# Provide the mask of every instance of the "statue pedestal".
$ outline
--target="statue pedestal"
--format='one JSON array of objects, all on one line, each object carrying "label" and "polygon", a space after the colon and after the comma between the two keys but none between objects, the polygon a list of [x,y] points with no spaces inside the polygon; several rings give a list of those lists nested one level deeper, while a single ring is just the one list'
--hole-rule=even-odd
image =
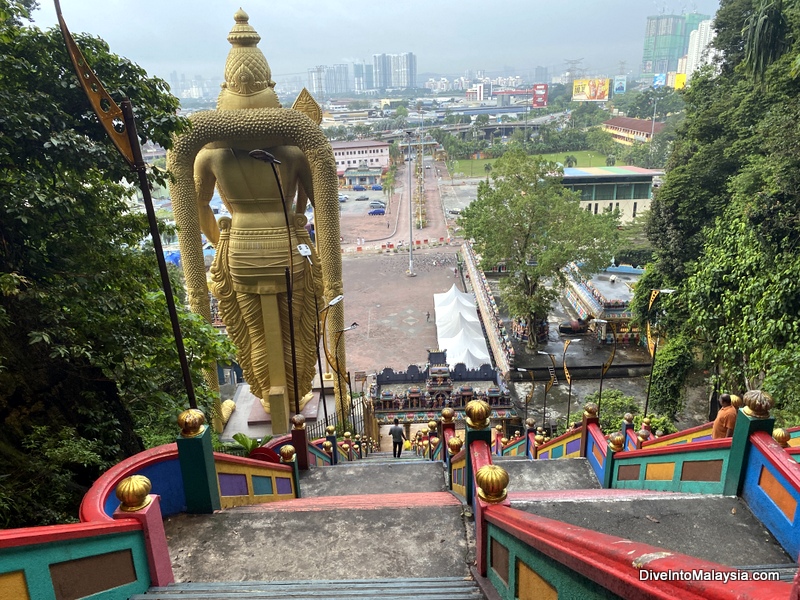
[{"label": "statue pedestal", "polygon": [[[273,416],[265,411],[259,399],[251,394],[248,386],[247,390],[243,389],[239,394],[239,403],[244,405],[251,400],[247,424],[251,426],[267,424],[272,424],[273,420]],[[306,417],[306,422],[311,423],[316,421],[321,410],[319,390],[314,390],[312,397],[301,410],[301,414]],[[290,416],[294,415],[294,410],[289,411]],[[330,394],[327,399],[330,401]]]}]

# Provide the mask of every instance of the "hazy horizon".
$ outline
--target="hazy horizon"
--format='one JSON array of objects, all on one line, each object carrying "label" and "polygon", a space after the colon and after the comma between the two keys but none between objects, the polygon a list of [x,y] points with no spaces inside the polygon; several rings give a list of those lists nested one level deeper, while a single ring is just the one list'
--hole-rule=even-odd
[{"label": "hazy horizon", "polygon": [[[719,0],[697,0],[692,3],[573,0],[569,3],[509,0],[498,6],[470,1],[430,3],[413,0],[401,4],[355,5],[337,0],[320,1],[302,0],[283,4],[247,3],[229,0],[184,2],[120,1],[61,0],[63,18],[73,33],[87,33],[104,38],[112,51],[142,66],[151,74],[167,80],[173,71],[191,78],[221,79],[229,45],[226,38],[233,24],[233,15],[241,6],[262,38],[259,45],[270,64],[275,80],[300,77],[305,85],[308,69],[316,66],[365,61],[371,64],[373,54],[411,52],[417,56],[417,74],[463,75],[467,71],[484,70],[488,76],[527,75],[537,66],[547,67],[551,76],[565,71],[567,60],[583,59],[581,65],[590,76],[640,72],[647,16],[695,12],[715,16]],[[34,25],[45,28],[57,25],[53,4],[45,1],[34,14]]]}]

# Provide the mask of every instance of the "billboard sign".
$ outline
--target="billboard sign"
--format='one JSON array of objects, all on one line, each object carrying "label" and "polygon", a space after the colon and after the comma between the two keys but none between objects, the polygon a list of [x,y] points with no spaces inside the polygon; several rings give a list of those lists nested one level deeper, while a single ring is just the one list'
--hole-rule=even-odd
[{"label": "billboard sign", "polygon": [[662,73],[658,74],[654,74],[653,79],[652,88],[658,88],[666,86],[666,73]]},{"label": "billboard sign", "polygon": [[615,76],[614,81],[614,88],[613,86],[614,95],[620,94],[624,94],[626,92],[627,80],[626,75],[621,75],[619,76]]},{"label": "billboard sign", "polygon": [[687,76],[683,73],[677,73],[675,76],[675,80],[674,89],[682,89],[686,87],[686,82]]},{"label": "billboard sign", "polygon": [[541,108],[547,106],[548,94],[548,84],[544,83],[540,83],[532,85],[532,108]]},{"label": "billboard sign", "polygon": [[607,79],[577,79],[573,81],[573,90],[572,101],[594,101],[603,102],[609,100],[609,92],[611,80]]}]

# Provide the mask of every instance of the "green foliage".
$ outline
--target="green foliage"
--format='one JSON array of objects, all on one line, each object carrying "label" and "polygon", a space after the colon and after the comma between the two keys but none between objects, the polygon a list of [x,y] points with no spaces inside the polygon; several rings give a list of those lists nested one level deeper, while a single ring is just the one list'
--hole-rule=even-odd
[{"label": "green foliage", "polygon": [[[247,456],[254,450],[264,444],[262,441],[256,438],[251,438],[243,433],[237,433],[232,436],[235,442],[244,449],[244,455]],[[267,441],[272,438],[268,438]]]},{"label": "green foliage", "polygon": [[693,366],[692,344],[688,338],[682,335],[678,335],[667,340],[662,340],[657,352],[650,383],[650,406],[654,412],[662,414],[673,420],[683,408],[685,399],[684,384],[686,378]]},{"label": "green foliage", "polygon": [[[625,414],[628,413],[635,415],[640,411],[639,404],[634,397],[626,395],[620,390],[611,388],[604,389],[600,403],[599,417],[601,430],[606,434],[621,430],[622,425],[622,421]],[[592,402],[597,404],[599,396],[599,390],[587,395],[584,400],[585,404]]]},{"label": "green foliage", "polygon": [[[74,518],[82,494],[104,468],[144,448],[140,433],[151,439],[175,439],[175,415],[188,405],[155,260],[145,216],[129,209],[131,172],[95,118],[69,61],[60,32],[20,26],[31,3],[0,0],[0,14],[13,16],[0,22],[0,155],[0,248],[0,423],[0,476],[5,475],[0,498],[14,497],[13,511],[5,516],[7,527],[60,522]],[[87,60],[115,99],[131,98],[141,139],[169,147],[172,135],[186,127],[176,114],[179,102],[167,92],[166,82],[148,76],[139,66],[110,53],[103,40],[81,35],[76,39]],[[209,408],[213,393],[203,385],[202,367],[231,355],[230,346],[210,325],[181,307],[180,318],[200,407]],[[163,183],[164,176],[157,171],[150,175],[152,184]]]},{"label": "green foliage", "polygon": [[512,317],[521,317],[531,322],[544,317],[565,281],[564,267],[571,262],[581,262],[584,273],[592,273],[608,264],[617,242],[616,216],[611,213],[595,215],[581,209],[578,195],[562,187],[560,168],[540,157],[530,157],[519,151],[511,151],[495,162],[491,174],[492,184],[480,182],[477,199],[462,213],[459,223],[464,227],[466,237],[474,239],[476,252],[481,255],[483,267],[489,267],[504,262],[509,275],[502,280],[503,299]]},{"label": "green foliage", "polygon": [[[659,435],[668,435],[678,431],[672,420],[666,416],[655,415],[651,413],[647,416],[650,420],[650,427],[653,434],[661,432]],[[644,415],[635,415],[634,422],[634,428],[637,432],[641,430],[644,417]]]}]

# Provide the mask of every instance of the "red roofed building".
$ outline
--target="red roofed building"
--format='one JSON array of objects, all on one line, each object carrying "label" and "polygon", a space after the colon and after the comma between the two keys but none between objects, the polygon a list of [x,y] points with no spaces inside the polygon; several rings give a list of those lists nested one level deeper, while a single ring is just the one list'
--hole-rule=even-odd
[{"label": "red roofed building", "polygon": [[649,142],[653,134],[658,134],[665,127],[664,123],[655,122],[654,124],[652,120],[639,119],[627,117],[616,117],[602,123],[603,130],[611,133],[616,142],[626,145],[632,145],[636,142]]}]

